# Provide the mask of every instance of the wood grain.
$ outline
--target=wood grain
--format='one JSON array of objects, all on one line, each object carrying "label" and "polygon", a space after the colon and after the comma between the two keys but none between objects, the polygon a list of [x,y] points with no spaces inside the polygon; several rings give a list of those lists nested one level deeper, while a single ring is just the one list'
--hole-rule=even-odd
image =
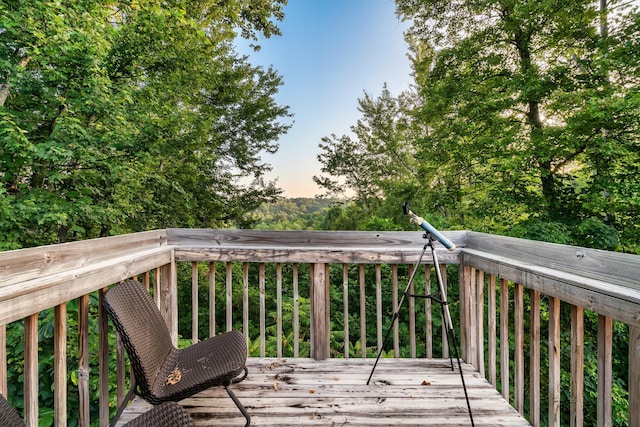
[{"label": "wood grain", "polygon": [[[370,385],[366,384],[374,359],[328,359],[324,361],[305,359],[267,359],[249,358],[249,377],[244,381],[231,387],[250,414],[252,426],[292,426],[346,425],[367,426],[384,425],[469,426],[470,422],[459,373],[451,370],[448,359],[380,359]],[[464,364],[463,369],[470,398],[475,426],[479,427],[526,426],[531,425],[513,409],[495,389],[477,374],[468,364]],[[197,426],[243,426],[244,419],[223,389],[219,387],[209,389],[180,402],[190,414]],[[121,418],[119,426],[150,408],[147,403],[136,399]]]}]

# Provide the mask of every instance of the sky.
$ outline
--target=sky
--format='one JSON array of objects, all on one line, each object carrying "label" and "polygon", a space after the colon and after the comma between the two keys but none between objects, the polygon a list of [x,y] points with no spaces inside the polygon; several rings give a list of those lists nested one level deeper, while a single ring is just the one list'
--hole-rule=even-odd
[{"label": "sky", "polygon": [[288,105],[293,116],[293,127],[278,140],[279,150],[275,155],[263,155],[263,160],[274,168],[266,177],[283,189],[285,197],[312,197],[323,193],[313,182],[312,176],[321,174],[321,165],[317,159],[321,139],[332,134],[340,136],[350,133],[350,128],[360,117],[357,100],[366,92],[377,97],[386,83],[392,94],[396,95],[408,88],[412,81],[409,60],[406,55],[408,50],[402,34],[409,24],[399,22],[395,14],[394,0],[289,0],[283,21],[278,24],[283,35],[259,40],[260,50],[254,53],[247,42],[238,42],[239,53],[249,55],[251,64],[267,67],[271,66],[282,76],[284,84],[276,96],[276,101],[282,105]]}]

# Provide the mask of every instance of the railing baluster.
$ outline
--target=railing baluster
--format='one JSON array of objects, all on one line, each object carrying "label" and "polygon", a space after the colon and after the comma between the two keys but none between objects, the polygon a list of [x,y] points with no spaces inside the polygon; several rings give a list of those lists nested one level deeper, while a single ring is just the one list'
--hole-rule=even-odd
[{"label": "railing baluster", "polygon": [[294,357],[299,357],[299,344],[300,334],[299,311],[299,291],[298,264],[293,263],[293,274],[293,315],[294,342]]},{"label": "railing baluster", "polygon": [[124,347],[120,334],[115,331],[116,339],[116,379],[117,407],[121,404],[124,399],[126,392],[126,382],[125,378],[126,374]]},{"label": "railing baluster", "polygon": [[192,344],[198,343],[198,313],[199,309],[198,304],[198,291],[199,281],[198,262],[192,262],[191,293],[191,303],[192,323],[191,321],[192,329],[192,339],[191,337]]},{"label": "railing baluster", "polygon": [[233,327],[232,320],[232,307],[232,297],[233,285],[232,266],[233,266],[231,262],[227,262],[226,267],[226,311],[225,309],[226,317],[226,332],[231,331]]},{"label": "railing baluster", "polygon": [[259,267],[259,293],[260,301],[259,299],[260,313],[260,357],[265,357],[265,351],[266,347],[265,340],[266,318],[265,285],[266,280],[265,273],[265,264],[260,262]]},{"label": "railing baluster", "polygon": [[381,269],[380,264],[375,264],[375,273],[376,295],[376,323],[377,339],[377,343],[376,352],[382,347],[383,336],[382,327],[383,322],[382,315],[382,290]]},{"label": "railing baluster", "polygon": [[24,396],[25,420],[26,427],[34,427],[38,426],[39,411],[38,400],[39,386],[38,363],[38,312],[24,319]]},{"label": "railing baluster", "polygon": [[[441,334],[442,338],[442,358],[450,358],[449,345],[449,339],[446,322],[442,319],[442,330]],[[440,296],[444,300],[442,301],[447,301],[447,289],[448,283],[446,265],[441,263],[440,267],[441,275],[443,283],[443,290],[444,294]],[[440,311],[442,315],[443,314],[441,309]]]},{"label": "railing baluster", "polygon": [[79,351],[78,360],[79,364],[78,369],[79,416],[79,426],[90,426],[90,406],[89,373],[89,343],[88,334],[89,330],[88,323],[89,320],[88,313],[89,298],[86,294],[78,298],[78,347]]},{"label": "railing baluster", "polygon": [[[398,267],[395,263],[392,267],[392,289],[393,309],[393,313],[396,313],[398,310],[398,306],[399,302],[398,297]],[[400,357],[399,330],[399,318],[393,323],[394,355],[396,358]]]},{"label": "railing baluster", "polygon": [[486,377],[485,371],[484,350],[484,272],[478,269],[477,274],[477,284],[476,314],[477,342],[477,364],[480,375],[484,378]]},{"label": "railing baluster", "polygon": [[[209,298],[209,337],[215,336],[216,332],[216,306],[215,308],[216,301],[215,266],[215,262],[211,261],[209,263],[208,277],[209,281],[209,292],[208,290]],[[249,336],[248,335],[248,331],[245,327],[245,337]]]},{"label": "railing baluster", "polygon": [[282,357],[282,292],[282,264],[277,262],[276,267],[276,288],[277,310],[276,326],[277,332],[277,357]]},{"label": "railing baluster", "polygon": [[[425,358],[433,358],[433,328],[432,305],[431,298],[424,298],[425,314]],[[425,296],[431,296],[431,268],[427,263],[424,267],[424,292]]]},{"label": "railing baluster", "polygon": [[248,344],[249,334],[249,263],[245,262],[243,264],[243,332],[244,336]]},{"label": "railing baluster", "polygon": [[600,315],[599,314],[598,319],[598,373],[597,424],[598,427],[610,427],[612,424],[612,318]]},{"label": "railing baluster", "polygon": [[514,392],[515,396],[515,407],[520,414],[524,415],[524,370],[525,366],[524,361],[524,287],[518,283],[514,283],[514,326],[515,330],[514,351],[515,373],[514,382],[515,388]]},{"label": "railing baluster", "polygon": [[570,427],[583,427],[583,405],[584,383],[584,310],[582,307],[571,305],[571,392],[570,415]]},{"label": "railing baluster", "polygon": [[[465,264],[460,264],[460,280],[460,320],[461,318],[460,331],[461,353],[464,360],[470,362],[473,356],[471,341],[472,319],[471,314],[472,296],[471,292],[472,284],[472,268]],[[440,299],[444,296],[440,295]],[[443,319],[443,324],[445,323]]]},{"label": "railing baluster", "polygon": [[348,273],[348,264],[342,264],[342,273],[343,309],[343,325],[344,337],[343,341],[344,345],[344,356],[347,360],[349,357],[349,349],[350,345],[349,336],[349,309],[348,311],[349,303],[349,299],[348,286],[349,282]]},{"label": "railing baluster", "polygon": [[488,380],[493,386],[497,388],[497,368],[496,364],[497,344],[496,302],[496,276],[490,273],[488,283],[488,323],[487,327],[488,343]]},{"label": "railing baluster", "polygon": [[[409,296],[408,301],[409,332],[410,358],[416,358],[416,337],[415,306],[415,299]],[[410,284],[409,293],[411,295],[415,294],[414,290],[415,288],[415,281]],[[412,265],[409,269],[409,277],[413,272],[414,266]]]},{"label": "railing baluster", "polygon": [[365,283],[365,268],[364,264],[360,264],[359,269],[359,278],[360,300],[360,332],[361,354],[361,358],[366,358],[366,348],[367,344],[366,329],[366,306]]},{"label": "railing baluster", "polygon": [[56,427],[65,427],[67,424],[67,350],[66,346],[67,338],[67,305],[65,303],[55,306],[54,313],[54,372],[54,405],[55,423]]},{"label": "railing baluster", "polygon": [[469,303],[467,309],[470,321],[469,337],[470,349],[469,347],[470,356],[468,361],[475,369],[479,369],[478,362],[478,335],[477,314],[478,307],[477,306],[477,271],[475,268],[471,268],[470,275],[471,281],[469,289],[470,294],[467,300]]},{"label": "railing baluster", "polygon": [[510,384],[509,379],[510,375],[509,362],[509,298],[508,281],[505,279],[501,279],[500,282],[500,355],[501,390],[503,396],[508,403],[510,400]]},{"label": "railing baluster", "polygon": [[540,353],[541,355],[540,342],[541,338],[540,333],[540,292],[531,289],[530,294],[531,313],[530,314],[530,348],[529,352],[530,374],[529,380],[530,382],[530,394],[529,398],[530,406],[530,416],[529,420],[534,427],[538,427],[540,423]]},{"label": "railing baluster", "polygon": [[153,290],[154,300],[156,304],[159,309],[161,308],[161,270],[158,266],[155,270],[153,286]]},{"label": "railing baluster", "polygon": [[[629,387],[628,402],[640,402],[640,327],[630,326],[629,337],[629,379],[628,381]],[[632,426],[636,426],[640,425],[640,405],[637,404],[633,405],[629,405],[629,414],[628,425]]]},{"label": "railing baluster", "polygon": [[1,325],[0,328],[0,392],[3,396],[7,396],[7,362],[6,339],[6,325]]},{"label": "railing baluster", "polygon": [[560,426],[560,383],[561,377],[560,354],[560,299],[551,297],[549,299],[549,392],[548,396],[549,406],[549,414],[548,423],[549,427]]},{"label": "railing baluster", "polygon": [[102,304],[103,298],[108,288],[104,288],[99,291],[99,299],[98,316],[99,330],[98,337],[99,343],[98,347],[99,355],[99,416],[100,426],[104,427],[108,426],[109,414],[109,356],[108,333],[108,318]]}]

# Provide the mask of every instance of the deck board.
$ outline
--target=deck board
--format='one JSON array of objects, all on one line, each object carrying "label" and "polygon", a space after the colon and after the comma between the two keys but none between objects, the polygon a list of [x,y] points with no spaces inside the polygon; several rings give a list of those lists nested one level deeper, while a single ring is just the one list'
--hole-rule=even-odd
[{"label": "deck board", "polygon": [[[308,359],[294,359],[250,358],[248,362],[249,376],[244,382],[232,386],[234,392],[250,413],[252,426],[294,426],[347,425],[373,426],[379,425],[467,426],[471,425],[463,388],[458,371],[452,371],[448,359],[382,359],[377,366],[370,385],[365,385],[375,361],[371,359],[331,359],[323,361]],[[473,415],[475,426],[531,426],[504,399],[500,394],[469,365],[462,364]],[[244,419],[222,387],[207,390],[180,402],[190,414],[197,426],[243,426]],[[119,426],[148,409],[149,404],[136,398],[122,416]]]}]

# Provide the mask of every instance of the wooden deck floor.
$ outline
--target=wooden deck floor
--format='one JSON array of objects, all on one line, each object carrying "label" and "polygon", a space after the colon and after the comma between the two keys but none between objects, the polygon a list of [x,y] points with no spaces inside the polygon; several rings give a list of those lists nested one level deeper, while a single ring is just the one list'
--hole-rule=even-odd
[{"label": "wooden deck floor", "polygon": [[[249,376],[244,382],[232,386],[235,393],[250,413],[252,426],[297,426],[356,425],[365,426],[388,425],[457,426],[471,426],[470,418],[459,373],[451,370],[448,359],[381,359],[376,369],[370,385],[365,385],[375,360],[371,359],[333,359],[322,361],[307,359],[264,359],[252,358],[248,360]],[[494,388],[467,365],[462,364],[475,426],[531,426],[528,422],[515,411]],[[210,389],[180,402],[188,411],[198,426],[244,426],[244,419],[222,387]],[[121,417],[120,424],[132,419],[150,406],[137,397]]]}]

